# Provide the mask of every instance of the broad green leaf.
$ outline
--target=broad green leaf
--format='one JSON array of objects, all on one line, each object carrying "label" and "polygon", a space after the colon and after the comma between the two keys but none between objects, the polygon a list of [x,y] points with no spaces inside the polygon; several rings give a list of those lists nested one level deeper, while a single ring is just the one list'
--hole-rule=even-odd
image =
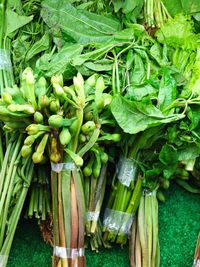
[{"label": "broad green leaf", "polygon": [[111,61],[102,60],[102,62],[100,59],[99,61],[91,62],[87,62],[83,65],[86,67],[89,69],[90,69],[97,72],[102,71],[109,71],[113,69],[113,63],[109,62]]},{"label": "broad green leaf", "polygon": [[177,150],[171,145],[170,145],[167,144],[163,145],[161,150],[159,154],[159,160],[165,165],[169,165],[167,164],[171,165],[177,162],[178,161],[178,157]]},{"label": "broad green leaf", "polygon": [[160,43],[164,43],[175,48],[181,48],[186,50],[195,51],[200,44],[200,34],[198,34],[194,33],[194,28],[192,20],[187,16],[184,16],[181,14],[175,17],[175,18],[170,20],[161,27],[155,34],[157,38]]},{"label": "broad green leaf", "polygon": [[200,154],[200,148],[193,144],[188,144],[190,145],[186,145],[183,149],[182,147],[179,151],[178,149],[178,160],[181,161],[186,161],[191,160],[197,158]]},{"label": "broad green leaf", "polygon": [[111,44],[104,45],[104,46],[98,49],[93,50],[95,51],[88,52],[84,54],[78,55],[80,56],[75,56],[72,61],[72,65],[75,66],[80,66],[87,61],[96,60],[106,53],[107,52],[109,52],[114,46],[115,48],[115,43],[111,43]]},{"label": "broad green leaf", "polygon": [[26,55],[26,59],[27,61],[29,60],[39,53],[48,49],[49,47],[49,34],[47,33],[45,33],[42,38],[38,41],[34,43],[28,51]]},{"label": "broad green leaf", "polygon": [[197,49],[196,60],[193,66],[192,76],[189,83],[189,87],[190,93],[191,91],[193,95],[200,96],[200,48]]},{"label": "broad green leaf", "polygon": [[162,0],[163,3],[170,14],[172,16],[174,16],[178,14],[183,12],[183,10],[181,0]]},{"label": "broad green leaf", "polygon": [[159,44],[157,43],[156,43],[152,46],[151,46],[150,50],[150,54],[157,62],[160,66],[167,65],[168,61],[167,63],[166,57],[163,57],[163,50]]},{"label": "broad green leaf", "polygon": [[170,74],[168,69],[163,69],[163,75],[161,81],[158,96],[159,109],[163,110],[169,106],[176,98],[176,94],[177,90],[176,89],[176,85],[175,81],[171,75]]},{"label": "broad green leaf", "polygon": [[8,35],[14,32],[18,29],[32,21],[33,17],[34,16],[21,16],[17,14],[17,13],[13,11],[8,9],[7,11],[6,9],[6,35]]},{"label": "broad green leaf", "polygon": [[125,14],[128,13],[132,12],[133,10],[139,6],[142,6],[143,4],[143,0],[134,0],[136,1],[129,0],[125,0],[123,4],[123,11]]},{"label": "broad green leaf", "polygon": [[176,171],[178,159],[178,154],[176,149],[171,145],[166,144],[164,145],[163,145],[161,150],[159,154],[159,159],[160,161],[163,165],[163,176],[165,179],[169,179],[174,173]]},{"label": "broad green leaf", "polygon": [[189,118],[191,122],[189,128],[192,130],[194,130],[196,127],[200,125],[200,106],[198,105],[194,105],[192,106],[191,106],[187,113],[187,117]]},{"label": "broad green leaf", "polygon": [[129,98],[139,101],[141,101],[145,96],[149,95],[150,96],[154,96],[152,95],[156,96],[156,94],[157,90],[153,87],[150,85],[146,84],[142,84],[140,85],[134,85],[136,86],[132,85],[128,86],[126,90],[127,90],[127,92],[126,96]]},{"label": "broad green leaf", "polygon": [[22,10],[22,5],[21,0],[7,0],[7,9],[10,9],[20,11]]},{"label": "broad green leaf", "polygon": [[70,4],[65,1],[59,1],[59,5],[55,5],[55,0],[44,0],[42,3],[43,8],[41,14],[44,20],[50,28],[57,27],[74,39],[75,42],[82,44],[89,44],[105,42],[109,40],[113,37],[114,33],[120,30],[120,23],[117,21],[110,18],[99,15],[83,10],[79,10],[74,7]]},{"label": "broad green leaf", "polygon": [[141,84],[141,83],[143,80],[145,76],[146,71],[145,70],[145,65],[140,55],[136,54],[134,56],[134,66],[131,72],[130,78],[130,82],[134,84]]},{"label": "broad green leaf", "polygon": [[182,7],[186,15],[187,14],[193,14],[199,12],[200,12],[200,1],[198,0],[181,0]]},{"label": "broad green leaf", "polygon": [[123,2],[125,1],[121,0],[112,0],[113,5],[114,7],[114,11],[117,12],[123,7]]},{"label": "broad green leaf", "polygon": [[71,45],[67,45],[65,46],[56,53],[53,55],[48,54],[44,54],[36,63],[36,68],[40,71],[45,72],[46,76],[50,77],[56,73],[64,73],[68,68],[68,72],[72,67],[71,62],[74,57],[75,56],[81,54],[83,47],[82,45],[77,44],[73,44]]},{"label": "broad green leaf", "polygon": [[185,116],[184,115],[178,114],[168,115],[166,116],[158,109],[149,102],[142,102],[130,101],[121,96],[118,95],[113,98],[111,105],[111,111],[120,127],[122,128],[125,133],[134,134],[145,130],[152,127],[167,123],[181,119]]}]

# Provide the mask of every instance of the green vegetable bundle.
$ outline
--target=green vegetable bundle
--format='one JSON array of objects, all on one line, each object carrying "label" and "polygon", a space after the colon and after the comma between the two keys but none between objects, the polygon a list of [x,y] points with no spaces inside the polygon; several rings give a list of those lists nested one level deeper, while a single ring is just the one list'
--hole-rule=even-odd
[{"label": "green vegetable bundle", "polygon": [[[106,1],[60,1],[56,8],[54,0],[12,2],[14,1],[2,1],[0,12],[1,21],[0,58],[6,57],[5,48],[12,54],[14,78],[11,69],[2,69],[0,64],[1,95],[0,104],[0,118],[2,125],[0,140],[0,194],[0,252],[6,261],[28,188],[30,185],[28,216],[45,220],[47,216],[52,216],[54,253],[52,260],[52,267],[85,266],[84,245],[98,251],[101,246],[110,247],[114,241],[122,245],[127,244],[127,237],[131,232],[130,249],[130,258],[131,266],[159,266],[158,215],[158,200],[165,201],[164,190],[168,189],[172,180],[191,192],[199,193],[200,152],[199,147],[200,134],[199,123],[199,43],[198,24],[193,18],[181,15],[172,18],[166,8],[171,6],[169,1],[111,1],[109,5]],[[153,39],[146,31],[154,31],[159,28]],[[196,5],[194,13],[200,11]]]}]

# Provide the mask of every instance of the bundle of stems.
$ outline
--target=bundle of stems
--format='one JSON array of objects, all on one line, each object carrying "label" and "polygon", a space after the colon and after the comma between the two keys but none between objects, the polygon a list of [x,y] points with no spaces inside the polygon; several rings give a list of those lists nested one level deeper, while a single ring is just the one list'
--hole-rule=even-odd
[{"label": "bundle of stems", "polygon": [[193,267],[198,267],[200,264],[200,231],[197,239],[197,241],[194,257],[194,262]]},{"label": "bundle of stems", "polygon": [[130,241],[129,246],[129,250],[130,266],[133,267],[151,267],[149,266],[158,267],[160,264],[160,255],[158,235],[158,204],[156,196],[156,191],[151,192],[144,190],[141,199],[138,212],[134,222],[132,226]]},{"label": "bundle of stems", "polygon": [[24,203],[31,181],[33,173],[33,164],[31,159],[23,159],[20,152],[22,144],[22,135],[16,141],[12,140],[9,143],[6,152],[0,175],[1,175],[0,192],[1,196],[0,201],[0,266],[6,266],[7,261],[11,247],[17,225],[21,214]]},{"label": "bundle of stems", "polygon": [[48,219],[51,213],[51,205],[50,186],[48,176],[48,167],[46,163],[45,165],[38,166],[40,167],[35,171],[34,175],[29,192],[30,196],[29,205],[26,215],[26,217],[32,218],[34,217],[39,220],[38,221],[39,223]]},{"label": "bundle of stems", "polygon": [[[128,166],[132,169],[129,170],[130,181],[131,181],[129,186],[125,185],[117,178],[118,174],[116,172],[113,178],[112,186],[112,190],[107,204],[107,208],[118,212],[122,212],[123,216],[120,223],[118,222],[117,229],[114,231],[108,227],[104,227],[104,240],[108,242],[116,242],[122,245],[127,242],[127,233],[123,233],[124,226],[124,222],[129,219],[130,216],[134,216],[138,208],[140,202],[142,186],[143,182],[143,177],[141,176],[140,163],[140,153],[145,147],[154,136],[158,129],[154,128],[155,129],[149,129],[138,135],[135,135],[133,143],[131,144],[131,148],[128,147],[128,142],[130,138],[129,135],[127,140],[125,139],[126,145],[125,143],[126,150],[125,157],[133,164]],[[123,176],[127,174],[124,172]]]},{"label": "bundle of stems", "polygon": [[144,3],[144,18],[146,25],[147,29],[150,28],[160,28],[167,20],[171,18],[171,17],[165,6],[162,1],[163,0],[145,0]]},{"label": "bundle of stems", "polygon": [[[106,185],[106,177],[107,165],[104,159],[104,163],[102,167],[101,166],[100,175],[99,173],[99,169],[97,173],[94,171],[98,169],[93,168],[94,172],[91,176],[86,175],[86,171],[88,171],[89,164],[91,164],[91,159],[93,162],[93,167],[94,165],[94,158],[90,159],[87,166],[83,169],[84,179],[85,203],[86,201],[86,235],[88,236],[91,249],[93,250],[97,250],[101,247],[105,245],[102,236],[102,225],[100,219],[100,214],[105,193]],[[99,175],[97,178],[98,173]],[[96,165],[95,168],[97,167]]]}]

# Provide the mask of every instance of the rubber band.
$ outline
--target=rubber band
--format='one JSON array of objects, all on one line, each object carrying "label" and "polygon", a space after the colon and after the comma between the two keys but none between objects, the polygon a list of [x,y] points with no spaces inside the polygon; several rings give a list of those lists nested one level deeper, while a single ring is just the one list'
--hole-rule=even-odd
[{"label": "rubber band", "polygon": [[12,67],[12,64],[10,59],[8,51],[4,50],[5,49],[0,49],[0,70],[9,69],[13,68]]},{"label": "rubber band", "polygon": [[0,255],[0,267],[6,267],[8,259],[8,256],[6,255]]},{"label": "rubber band", "polygon": [[117,233],[119,232],[123,234],[129,234],[133,221],[134,217],[133,214],[128,213],[120,211],[109,209],[107,208],[105,211],[103,221],[104,228],[105,227],[112,232]]},{"label": "rubber band", "polygon": [[86,214],[86,221],[97,221],[99,219],[100,211],[87,211]]},{"label": "rubber band", "polygon": [[52,171],[57,172],[55,173],[59,173],[63,171],[64,170],[68,170],[72,171],[76,169],[76,166],[74,162],[60,163],[56,163],[56,164],[52,162],[51,163],[51,167]]},{"label": "rubber band", "polygon": [[65,259],[74,259],[85,256],[85,252],[84,248],[67,248],[63,247],[55,246],[53,251],[53,255],[60,258]]},{"label": "rubber band", "polygon": [[129,187],[131,182],[134,180],[137,168],[135,160],[123,157],[121,157],[118,164],[117,168],[118,178],[121,183],[126,186]]}]

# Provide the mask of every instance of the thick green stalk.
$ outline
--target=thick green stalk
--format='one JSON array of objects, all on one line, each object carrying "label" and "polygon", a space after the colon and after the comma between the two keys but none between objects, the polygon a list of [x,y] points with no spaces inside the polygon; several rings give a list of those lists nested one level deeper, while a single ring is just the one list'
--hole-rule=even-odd
[{"label": "thick green stalk", "polygon": [[140,203],[139,209],[138,212],[138,221],[139,233],[141,246],[142,252],[142,259],[143,267],[148,267],[148,251],[147,236],[146,232],[145,217],[145,203],[144,196],[142,196]]},{"label": "thick green stalk", "polygon": [[152,197],[151,192],[149,196],[148,193],[145,196],[145,212],[146,230],[147,240],[148,250],[148,254],[147,258],[148,262],[148,267],[151,267],[152,265],[151,261],[152,257],[152,239],[153,241],[152,232],[152,207],[151,205],[152,201]]},{"label": "thick green stalk", "polygon": [[135,264],[136,260],[135,258],[136,242],[136,238],[137,228],[136,221],[135,219],[132,225],[130,238],[129,243],[129,253],[130,267],[138,267]]},{"label": "thick green stalk", "polygon": [[1,170],[0,175],[1,179],[0,180],[0,194],[1,196],[4,187],[5,177],[6,172],[8,167],[9,159],[9,158],[11,154],[12,144],[14,143],[10,142],[7,146],[6,152],[4,157]]},{"label": "thick green stalk", "polygon": [[[66,248],[66,244],[65,231],[66,231],[64,223],[63,205],[62,196],[62,182],[61,184],[62,177],[62,173],[58,173],[58,211],[59,229],[59,242],[60,240],[59,246],[62,247]],[[61,258],[61,262],[63,267],[68,267],[68,260],[65,258]]]},{"label": "thick green stalk", "polygon": [[8,214],[11,202],[11,199],[14,186],[14,182],[17,169],[19,160],[21,155],[19,155],[18,158],[14,164],[12,171],[12,173],[9,185],[6,196],[3,208],[3,215],[4,219],[1,225],[0,234],[0,246],[1,248],[4,240],[6,227],[8,219]]},{"label": "thick green stalk", "polygon": [[[137,223],[136,221],[137,226],[136,239],[136,245],[135,243],[136,248],[135,253],[136,267],[142,267],[142,258],[141,245],[139,233],[138,219],[138,215],[136,219]],[[154,267],[153,265],[152,267]]]},{"label": "thick green stalk", "polygon": [[152,196],[152,208],[151,206],[152,212],[152,228],[153,232],[152,249],[152,266],[156,266],[156,256],[158,247],[157,243],[158,245],[158,201],[156,195],[156,194]]},{"label": "thick green stalk", "polygon": [[[53,242],[54,246],[58,246],[59,244],[59,230],[58,211],[58,194],[57,175],[58,174],[53,171],[51,171],[51,180],[52,198],[52,209],[53,227]],[[52,266],[55,267],[57,266],[57,259],[58,258],[54,257],[52,259]]]},{"label": "thick green stalk", "polygon": [[[75,170],[71,173],[73,173],[74,182],[76,195],[78,212],[79,227],[78,244],[78,248],[84,248],[84,235],[85,217],[85,204],[84,195],[83,186],[80,174],[77,170]],[[84,261],[85,261],[84,257],[79,259],[78,258],[79,265],[82,266],[84,265]]]},{"label": "thick green stalk", "polygon": [[70,202],[71,204],[70,195],[70,187],[71,171],[65,170],[62,173],[62,186],[61,188],[62,192],[63,210],[64,218],[65,232],[66,244],[68,248],[70,247],[71,239],[71,232],[70,228],[71,222]]},{"label": "thick green stalk", "polygon": [[[20,217],[24,202],[28,191],[29,185],[27,184],[28,185],[24,186],[18,200],[16,205],[11,214],[10,218],[8,222],[9,228],[9,230],[4,241],[3,246],[0,252],[1,255],[6,255],[8,256],[10,251],[14,236],[17,225]],[[30,185],[33,173],[33,165],[31,161],[31,159],[27,167],[27,173],[26,171],[27,179]]]},{"label": "thick green stalk", "polygon": [[5,199],[9,186],[10,180],[12,176],[12,174],[16,159],[17,159],[18,155],[20,152],[21,143],[22,139],[22,136],[19,136],[19,138],[17,142],[15,143],[14,144],[15,147],[12,156],[11,161],[9,165],[9,166],[5,179],[5,181],[2,194],[1,193],[0,206],[0,214],[1,214],[3,207]]},{"label": "thick green stalk", "polygon": [[1,130],[0,131],[0,170],[1,170],[3,162],[4,157],[3,148],[2,136],[3,134]]}]

